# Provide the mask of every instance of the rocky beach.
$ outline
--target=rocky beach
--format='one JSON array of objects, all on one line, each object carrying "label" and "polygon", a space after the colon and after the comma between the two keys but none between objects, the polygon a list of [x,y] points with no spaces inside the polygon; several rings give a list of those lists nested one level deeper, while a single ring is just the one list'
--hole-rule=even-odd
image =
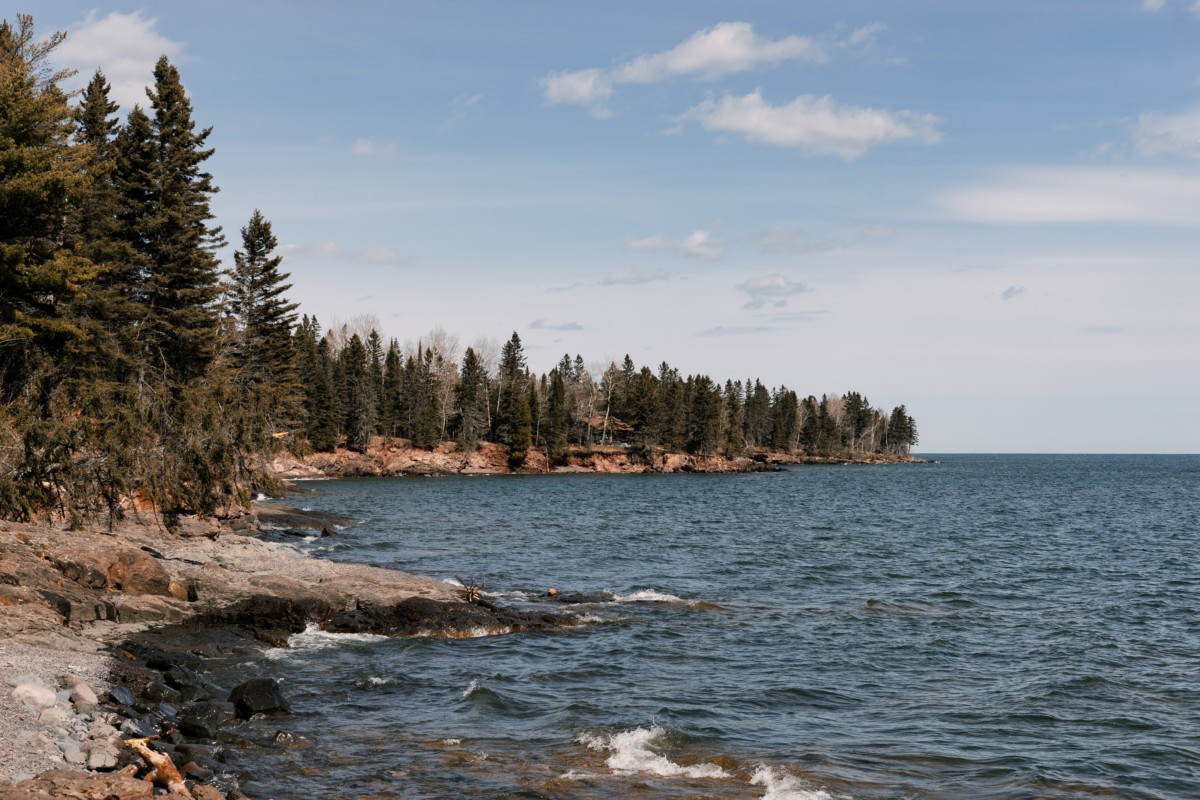
[{"label": "rocky beach", "polygon": [[460,587],[396,571],[309,558],[280,540],[292,535],[331,535],[348,520],[271,506],[219,520],[185,519],[171,532],[152,516],[118,522],[111,530],[94,527],[74,531],[47,524],[0,523],[0,681],[4,681],[0,709],[0,800],[54,797],[141,798],[157,792],[200,800],[242,796],[235,770],[225,765],[230,747],[291,747],[287,734],[266,735],[246,722],[289,713],[289,704],[273,675],[237,675],[230,665],[265,647],[287,646],[288,636],[307,630],[384,635],[462,636],[579,624],[569,613],[519,611],[495,605]]}]

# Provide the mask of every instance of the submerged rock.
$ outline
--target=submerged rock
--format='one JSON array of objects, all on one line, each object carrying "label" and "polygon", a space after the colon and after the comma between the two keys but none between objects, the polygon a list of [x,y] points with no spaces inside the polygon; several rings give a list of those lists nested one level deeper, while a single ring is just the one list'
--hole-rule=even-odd
[{"label": "submerged rock", "polygon": [[442,634],[450,636],[468,636],[519,630],[569,626],[573,624],[570,618],[555,613],[522,611],[482,602],[477,604],[441,601],[420,597],[411,597],[392,605],[376,606],[361,604],[354,610],[335,613],[322,623],[323,630],[336,633],[370,633],[391,636]]}]

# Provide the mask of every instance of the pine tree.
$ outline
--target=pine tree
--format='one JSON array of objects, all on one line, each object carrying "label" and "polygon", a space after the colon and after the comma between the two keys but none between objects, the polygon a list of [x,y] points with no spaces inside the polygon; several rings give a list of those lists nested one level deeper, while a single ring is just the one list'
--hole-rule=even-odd
[{"label": "pine tree", "polygon": [[78,150],[72,147],[73,113],[57,83],[71,73],[52,73],[44,62],[65,36],[59,32],[42,42],[35,42],[32,17],[18,14],[16,27],[5,21],[0,26],[0,400],[28,394],[39,371],[45,378],[55,359],[86,343],[87,335],[72,305],[97,272],[93,264],[64,248],[64,223],[72,197],[81,189],[84,166]]},{"label": "pine tree", "polygon": [[345,416],[344,427],[347,439],[347,446],[361,452],[365,451],[376,428],[378,403],[369,365],[367,349],[358,334],[354,334],[339,355],[344,377],[344,388]]},{"label": "pine tree", "polygon": [[152,141],[155,147],[154,162],[146,179],[153,192],[143,250],[149,261],[145,290],[150,322],[147,334],[152,369],[162,368],[170,379],[184,380],[200,375],[214,356],[213,333],[217,320],[215,301],[219,292],[219,266],[214,252],[225,243],[219,227],[212,227],[209,199],[218,189],[201,166],[214,152],[203,148],[212,128],[196,132],[191,107],[177,72],[164,55],[154,68],[155,86],[147,91],[153,108]]},{"label": "pine tree", "polygon": [[[527,368],[521,340],[514,331],[511,337],[502,347],[498,380],[496,426],[496,438],[499,442],[510,445],[514,443],[518,398],[525,397],[525,381],[527,374]],[[527,397],[525,399],[526,413],[530,413]]]},{"label": "pine tree", "polygon": [[716,451],[721,442],[721,422],[722,402],[720,392],[708,376],[698,375],[691,379],[691,398],[687,416],[687,437],[686,444],[688,452],[708,455]]},{"label": "pine tree", "polygon": [[552,464],[559,464],[565,461],[568,445],[570,425],[570,413],[567,405],[566,386],[562,374],[558,368],[550,371],[548,391],[546,418],[544,425],[547,454]]},{"label": "pine tree", "polygon": [[458,433],[457,440],[461,449],[471,451],[486,431],[487,423],[487,411],[486,376],[483,366],[473,348],[468,347],[463,357],[460,379],[457,390],[457,402],[459,410]]},{"label": "pine tree", "polygon": [[744,425],[744,411],[741,382],[726,381],[724,392],[725,436],[724,447],[727,456],[741,456],[745,450]]},{"label": "pine tree", "polygon": [[278,243],[269,223],[256,208],[245,228],[241,228],[242,248],[234,253],[234,266],[228,275],[230,281],[226,294],[226,310],[234,325],[231,364],[236,381],[265,412],[270,429],[294,424],[299,414],[299,391],[292,331],[298,305],[287,300],[284,294],[291,286],[286,282],[288,275],[280,270],[282,258],[274,253]]}]

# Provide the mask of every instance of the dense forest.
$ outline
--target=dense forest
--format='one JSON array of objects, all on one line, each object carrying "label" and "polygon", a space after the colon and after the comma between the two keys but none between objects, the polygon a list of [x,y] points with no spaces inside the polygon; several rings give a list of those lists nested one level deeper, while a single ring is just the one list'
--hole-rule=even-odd
[{"label": "dense forest", "polygon": [[19,519],[50,512],[75,523],[99,515],[118,516],[135,498],[161,511],[169,524],[181,512],[215,513],[272,484],[263,457],[285,446],[295,452],[367,447],[372,436],[402,437],[423,448],[451,440],[466,450],[485,440],[506,445],[515,466],[538,447],[555,463],[573,448],[615,443],[645,450],[734,455],[764,449],[831,454],[859,451],[905,453],[917,442],[916,426],[903,405],[886,414],[857,392],[817,398],[752,380],[718,382],[704,375],[684,376],[664,362],[654,369],[630,361],[590,371],[581,357],[566,356],[546,374],[531,374],[517,333],[498,347],[459,348],[444,334],[404,348],[372,327],[336,326],[324,332],[314,317],[297,315],[269,220],[256,210],[241,230],[232,264],[224,268],[216,255],[227,243],[209,208],[217,187],[203,165],[214,151],[205,145],[212,129],[198,128],[178,71],[164,56],[157,62],[145,109],[136,105],[122,119],[99,70],[75,97],[59,87],[71,74],[53,69],[50,58],[63,33],[38,41],[29,15],[0,25],[0,516]]}]

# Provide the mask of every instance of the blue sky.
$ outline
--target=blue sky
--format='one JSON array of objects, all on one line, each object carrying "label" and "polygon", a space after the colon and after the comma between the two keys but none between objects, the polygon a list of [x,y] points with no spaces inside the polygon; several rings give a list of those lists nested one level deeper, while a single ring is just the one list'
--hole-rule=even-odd
[{"label": "blue sky", "polygon": [[94,4],[57,0],[26,5],[42,32],[69,31],[59,59],[86,77],[102,66],[124,108],[141,98],[155,58],[166,52],[179,67],[201,124],[213,126],[215,210],[232,241],[255,207],[272,220],[295,285],[291,296],[325,323],[374,314],[386,335],[413,341],[439,325],[467,344],[520,332],[533,369],[545,371],[566,351],[596,363],[624,357],[724,379],[754,377],[807,394],[858,390],[879,407],[905,402],[919,422],[924,452],[1200,452],[1200,2],[1193,0],[1084,0],[1057,2],[682,2],[585,4],[553,2],[347,2],[337,10],[316,2]]}]

